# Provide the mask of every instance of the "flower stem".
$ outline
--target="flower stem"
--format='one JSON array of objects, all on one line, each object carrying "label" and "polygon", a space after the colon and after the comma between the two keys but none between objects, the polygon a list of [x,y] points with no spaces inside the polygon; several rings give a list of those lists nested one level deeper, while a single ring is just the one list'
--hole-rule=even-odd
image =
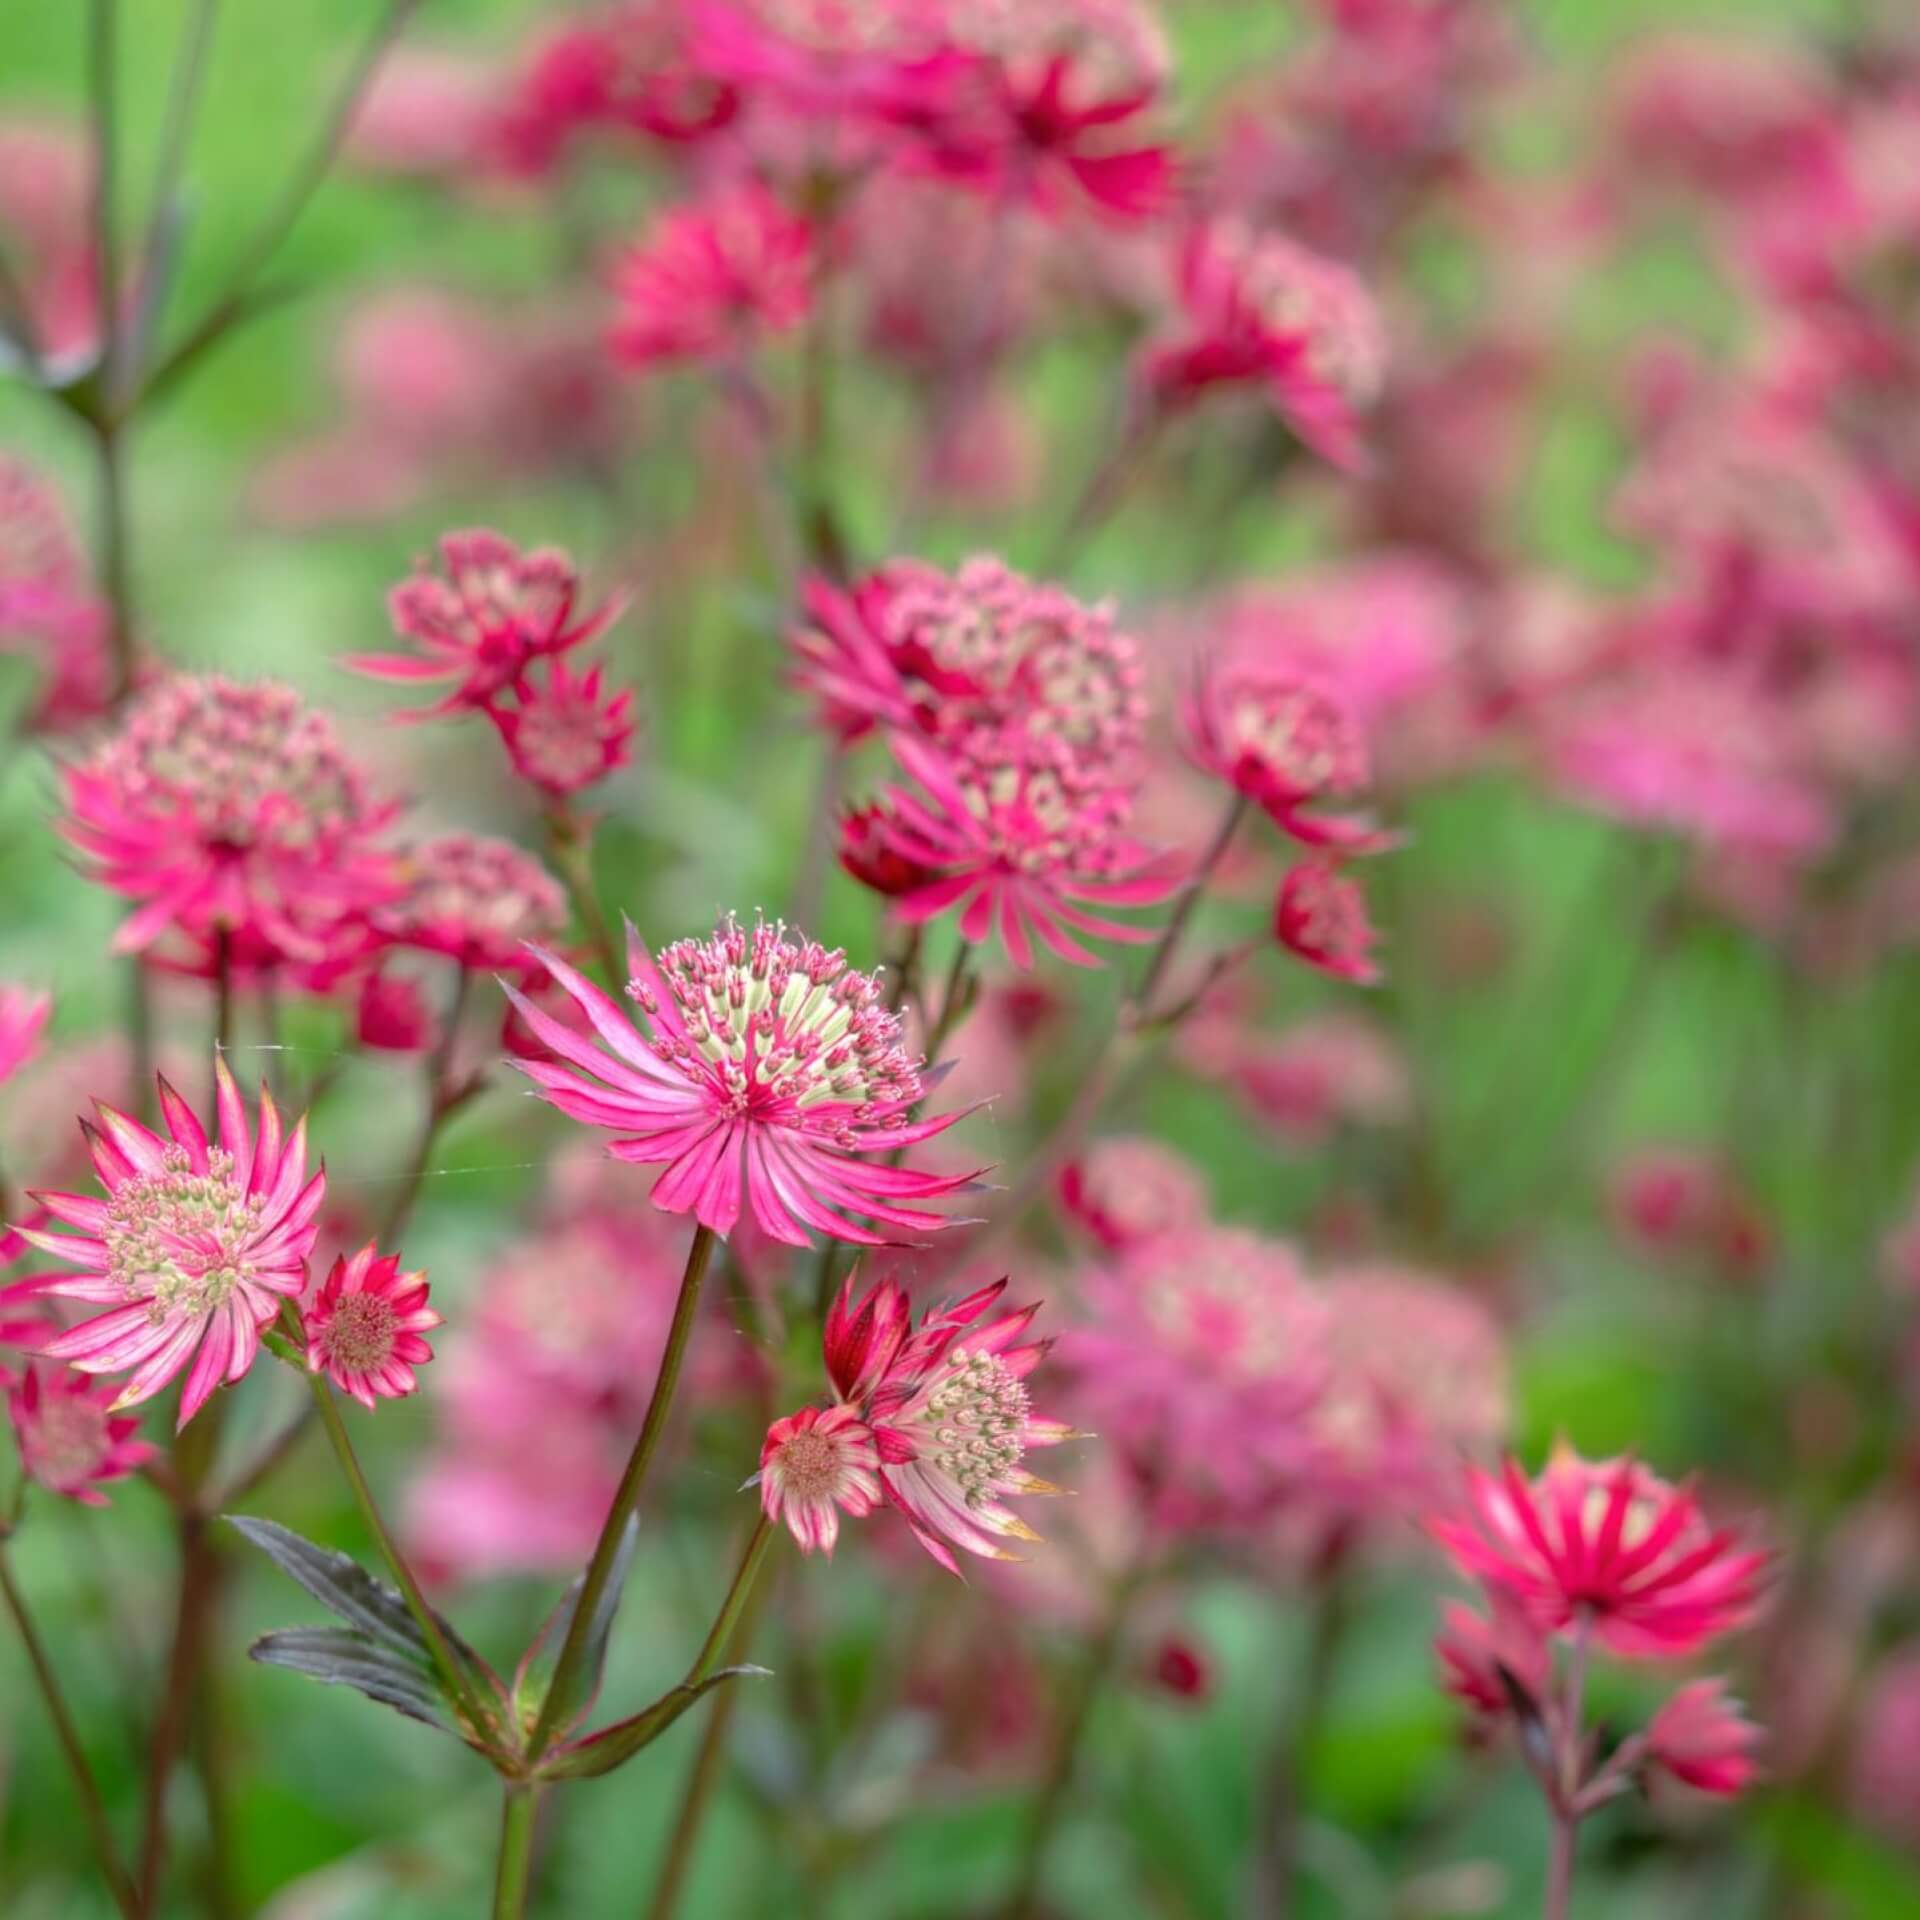
[{"label": "flower stem", "polygon": [[1569,1920],[1578,1821],[1572,1812],[1555,1809],[1552,1814],[1549,1866],[1543,1920]]},{"label": "flower stem", "polygon": [[697,1314],[702,1286],[716,1240],[712,1228],[697,1225],[689,1249],[671,1326],[643,1423],[590,1560],[568,1632],[524,1755],[527,1767],[535,1766],[553,1738],[560,1703],[569,1696],[574,1673],[585,1653],[589,1630],[613,1567],[628,1517],[635,1509],[672,1406]]},{"label": "flower stem", "polygon": [[[646,1920],[671,1920],[692,1863],[698,1835],[719,1776],[740,1689],[728,1686],[718,1692],[681,1796],[667,1848],[644,1913]],[[736,1660],[744,1654],[771,1586],[754,1580],[735,1611],[730,1645],[724,1646],[727,1656]],[[750,1565],[756,1570],[772,1534],[763,1515],[743,1557],[742,1571]],[[739,1575],[722,1610],[723,1618],[740,1587]]]},{"label": "flower stem", "polygon": [[379,1245],[393,1250],[417,1203],[443,1128],[478,1088],[478,1080],[464,1087],[454,1085],[452,1071],[460,1028],[468,1002],[472,977],[466,966],[458,964],[455,983],[439,1041],[427,1067],[426,1112],[409,1164],[378,1231]]},{"label": "flower stem", "polygon": [[607,975],[607,986],[617,991],[627,976],[619,948],[600,904],[592,876],[591,835],[577,817],[565,808],[554,808],[546,816],[550,852],[566,888],[577,919]]},{"label": "flower stem", "polygon": [[391,1534],[359,1462],[328,1381],[318,1373],[308,1375],[314,1401],[343,1474],[416,1623],[448,1698],[467,1722],[471,1739],[485,1747],[490,1741],[494,1728],[473,1690],[470,1678],[457,1660],[411,1568]]},{"label": "flower stem", "polygon": [[1548,1874],[1543,1920],[1568,1920],[1575,1863],[1585,1747],[1583,1733],[1584,1693],[1591,1622],[1583,1615],[1575,1621],[1555,1735],[1555,1771],[1549,1795],[1551,1826]]},{"label": "flower stem", "polygon": [[0,1542],[0,1591],[17,1628],[79,1796],[97,1859],[118,1911],[128,1920],[139,1920],[141,1910],[133,1886],[125,1871],[97,1784],[49,1658],[16,1581],[4,1542]]},{"label": "flower stem", "polygon": [[1201,896],[1229,849],[1249,809],[1250,802],[1245,794],[1234,792],[1214,836],[1179,897],[1129,1004],[1140,1018],[1146,1018]]},{"label": "flower stem", "polygon": [[537,1808],[537,1789],[527,1784],[509,1781],[504,1788],[500,1841],[493,1908],[494,1920],[523,1920],[531,1871],[535,1812]]}]

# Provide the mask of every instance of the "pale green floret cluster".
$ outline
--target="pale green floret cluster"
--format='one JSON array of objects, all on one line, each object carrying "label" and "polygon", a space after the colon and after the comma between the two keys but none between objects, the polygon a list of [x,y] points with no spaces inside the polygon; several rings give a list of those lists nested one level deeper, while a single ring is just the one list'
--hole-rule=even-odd
[{"label": "pale green floret cluster", "polygon": [[261,1231],[262,1205],[236,1182],[233,1155],[219,1148],[209,1152],[207,1173],[195,1173],[184,1147],[168,1147],[161,1172],[127,1181],[110,1199],[104,1235],[108,1275],[120,1285],[129,1302],[146,1302],[155,1325],[182,1314],[204,1315],[223,1307],[237,1285],[252,1274],[247,1252]]},{"label": "pale green floret cluster", "polygon": [[1027,1389],[998,1356],[958,1348],[947,1357],[947,1373],[927,1398],[918,1422],[929,1432],[928,1464],[956,1483],[969,1507],[978,1507],[1007,1490],[1023,1459],[1029,1406]]}]

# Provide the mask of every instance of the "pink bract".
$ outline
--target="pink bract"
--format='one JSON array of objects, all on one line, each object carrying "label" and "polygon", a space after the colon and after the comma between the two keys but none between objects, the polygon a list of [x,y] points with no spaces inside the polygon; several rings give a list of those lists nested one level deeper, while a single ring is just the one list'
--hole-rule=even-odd
[{"label": "pink bract", "polygon": [[833,1553],[842,1509],[852,1518],[866,1517],[881,1499],[880,1455],[873,1435],[851,1407],[840,1405],[825,1410],[809,1407],[774,1422],[767,1431],[760,1459],[759,1481],[764,1511],[769,1520],[786,1525],[803,1552]]},{"label": "pink bract", "polygon": [[1731,1697],[1724,1681],[1716,1678],[1692,1682],[1682,1687],[1660,1707],[1646,1731],[1647,1764],[1704,1793],[1733,1798],[1746,1790],[1759,1775],[1753,1752],[1763,1738],[1760,1729],[1746,1718],[1738,1701]]},{"label": "pink bract", "polygon": [[527,1027],[557,1059],[515,1061],[563,1114],[620,1135],[608,1150],[619,1160],[665,1168],[653,1186],[653,1204],[667,1212],[687,1212],[722,1236],[731,1232],[747,1209],[763,1232],[788,1245],[807,1245],[811,1230],[857,1244],[882,1245],[886,1228],[925,1233],[946,1223],[919,1204],[965,1188],[974,1176],[920,1173],[880,1158],[937,1136],[961,1116],[911,1119],[924,1090],[920,1066],[903,1048],[898,1017],[888,1011],[879,978],[848,969],[844,954],[762,922],[749,935],[729,916],[706,941],[680,940],[653,957],[628,926],[629,996],[642,1024],[563,960],[536,948],[534,954],[590,1021],[595,1039],[583,1038],[511,986],[505,989]]},{"label": "pink bract", "polygon": [[427,1305],[429,1288],[421,1272],[401,1272],[398,1254],[380,1255],[371,1242],[351,1257],[338,1257],[321,1287],[303,1311],[309,1369],[327,1374],[333,1385],[373,1411],[376,1399],[405,1397],[417,1388],[415,1368],[431,1360],[434,1352],[422,1335],[443,1323],[443,1317]]},{"label": "pink bract", "polygon": [[1354,985],[1374,985],[1384,976],[1372,955],[1379,936],[1371,923],[1361,883],[1329,860],[1313,859],[1296,864],[1283,878],[1274,904],[1273,931],[1280,944],[1311,967]]},{"label": "pink bract", "polygon": [[211,1142],[199,1119],[164,1079],[158,1083],[166,1137],[112,1108],[96,1103],[98,1126],[81,1123],[106,1199],[47,1191],[32,1196],[72,1235],[20,1229],[22,1239],[81,1271],[29,1278],[0,1291],[0,1300],[53,1295],[111,1307],[47,1342],[40,1350],[89,1374],[131,1372],[112,1405],[117,1409],[145,1402],[185,1370],[178,1423],[183,1428],[219,1385],[241,1379],[258,1353],[260,1331],[302,1290],[326,1183],[323,1170],[307,1176],[306,1120],[286,1133],[277,1107],[263,1087],[256,1129],[224,1059],[215,1059],[217,1135]]},{"label": "pink bract", "polygon": [[115,1415],[115,1389],[73,1369],[33,1366],[7,1396],[22,1468],[29,1479],[63,1497],[100,1508],[108,1504],[101,1487],[138,1471],[158,1450],[137,1437],[138,1417]]},{"label": "pink bract", "polygon": [[1466,1474],[1468,1505],[1460,1517],[1435,1523],[1433,1533],[1463,1573],[1514,1595],[1543,1630],[1562,1634],[1586,1622],[1598,1643],[1627,1658],[1682,1658],[1753,1618],[1769,1556],[1742,1545],[1736,1533],[1709,1527],[1692,1492],[1671,1486],[1631,1457],[1590,1463],[1563,1446],[1531,1482],[1510,1459],[1497,1475],[1473,1467]]}]

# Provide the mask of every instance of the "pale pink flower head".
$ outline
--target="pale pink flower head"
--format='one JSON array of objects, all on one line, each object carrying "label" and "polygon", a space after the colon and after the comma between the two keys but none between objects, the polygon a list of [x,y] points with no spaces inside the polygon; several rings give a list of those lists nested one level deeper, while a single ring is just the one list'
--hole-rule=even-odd
[{"label": "pale pink flower head", "polygon": [[1743,1545],[1735,1532],[1709,1526],[1692,1491],[1671,1486],[1631,1457],[1590,1463],[1562,1445],[1531,1482],[1510,1459],[1497,1474],[1470,1467],[1466,1473],[1467,1507],[1460,1517],[1435,1523],[1432,1532],[1464,1574],[1518,1598],[1541,1629],[1561,1634],[1585,1623],[1599,1644],[1626,1658],[1681,1658],[1752,1620],[1769,1555]]},{"label": "pale pink flower head", "polygon": [[433,705],[408,717],[423,718],[476,709],[491,711],[509,692],[523,687],[534,663],[574,648],[600,634],[621,611],[617,600],[596,609],[581,608],[581,579],[569,556],[554,548],[523,551],[494,531],[475,530],[445,534],[439,544],[439,572],[423,567],[392,590],[388,607],[396,634],[417,649],[411,653],[350,656],[342,663],[357,672],[393,682],[415,683],[454,680],[458,683]]},{"label": "pale pink flower head", "polygon": [[852,1518],[866,1517],[881,1500],[880,1455],[873,1435],[850,1405],[837,1405],[826,1410],[810,1407],[771,1423],[764,1440],[758,1477],[764,1511],[769,1521],[786,1524],[803,1553],[833,1553],[842,1509]]},{"label": "pale pink flower head", "polygon": [[767,185],[750,181],[717,189],[702,200],[663,213],[647,236],[618,260],[613,271],[613,292],[619,307],[610,332],[611,351],[622,364],[642,372],[678,361],[736,364],[762,340],[795,330],[811,310],[816,240],[808,222],[787,210]]},{"label": "pale pink flower head", "polygon": [[565,800],[595,785],[628,763],[636,726],[633,689],[608,690],[603,664],[576,675],[562,659],[547,662],[544,680],[529,675],[511,703],[495,706],[491,716],[502,737],[515,773],[550,799]]},{"label": "pale pink flower head", "polygon": [[652,1188],[653,1204],[727,1235],[747,1209],[761,1230],[786,1245],[807,1245],[811,1230],[857,1244],[884,1244],[884,1229],[927,1232],[946,1223],[920,1203],[962,1190],[973,1175],[938,1175],[893,1165],[884,1157],[936,1136],[962,1117],[910,1118],[925,1089],[920,1064],[907,1054],[879,977],[849,969],[844,954],[762,921],[746,933],[730,915],[706,941],[679,940],[653,958],[628,926],[629,996],[639,1020],[563,961],[534,948],[546,970],[583,1010],[597,1038],[583,1038],[510,986],[505,989],[526,1025],[557,1059],[515,1061],[561,1113],[619,1134],[608,1149],[616,1159],[664,1168]]},{"label": "pale pink flower head", "polygon": [[34,1057],[52,1008],[51,994],[43,992],[36,993],[10,983],[0,982],[0,1086],[4,1084]]},{"label": "pale pink flower head", "polygon": [[1331,860],[1319,858],[1299,862],[1284,875],[1277,894],[1273,914],[1273,932],[1280,945],[1314,969],[1351,984],[1374,985],[1384,976],[1372,953],[1378,941],[1360,881]]},{"label": "pale pink flower head", "polygon": [[305,1118],[288,1134],[271,1096],[262,1088],[257,1128],[223,1057],[215,1060],[218,1132],[212,1141],[190,1108],[163,1078],[158,1085],[166,1137],[97,1102],[98,1127],[81,1123],[106,1198],[45,1191],[33,1196],[54,1220],[78,1230],[71,1235],[21,1229],[28,1243],[80,1271],[26,1279],[5,1291],[17,1297],[49,1295],[110,1307],[48,1342],[40,1350],[91,1375],[132,1370],[112,1405],[117,1409],[145,1402],[185,1370],[178,1425],[184,1427],[219,1385],[241,1379],[258,1353],[260,1332],[304,1286],[325,1187],[324,1170],[308,1176]]},{"label": "pale pink flower head", "polygon": [[376,841],[396,810],[374,799],[366,773],[348,753],[329,717],[306,707],[291,689],[270,683],[242,685],[217,676],[178,676],[160,682],[137,700],[118,729],[87,759],[65,769],[65,835],[86,857],[97,882],[140,903],[115,936],[116,951],[142,951],[171,927],[204,944],[228,935],[265,965],[276,959],[324,961],[391,889],[387,857]]},{"label": "pale pink flower head", "polygon": [[7,1395],[21,1466],[27,1478],[61,1496],[99,1508],[109,1504],[100,1487],[136,1472],[158,1452],[155,1447],[136,1438],[139,1417],[114,1413],[115,1391],[110,1383],[98,1382],[73,1369],[32,1366]]},{"label": "pale pink flower head", "polygon": [[1384,388],[1387,360],[1385,328],[1372,297],[1353,272],[1276,233],[1261,233],[1235,218],[1203,224],[1186,239],[1179,262],[1179,291],[1184,317],[1168,339],[1147,350],[1142,376],[1161,406],[1181,406],[1216,386],[1249,384],[1264,386],[1275,409],[1308,447],[1337,466],[1353,469],[1362,462],[1361,419]]},{"label": "pale pink flower head", "polygon": [[429,1289],[422,1272],[401,1272],[398,1254],[380,1255],[372,1242],[351,1257],[339,1256],[314,1297],[303,1310],[309,1370],[326,1373],[333,1385],[373,1411],[376,1398],[401,1398],[417,1389],[416,1367],[433,1359],[433,1349],[422,1335],[443,1323],[443,1317],[427,1305]]},{"label": "pale pink flower head", "polygon": [[1161,1142],[1141,1136],[1112,1136],[1099,1140],[1062,1170],[1058,1197],[1069,1219],[1107,1253],[1119,1253],[1164,1233],[1199,1227],[1206,1220],[1209,1202],[1205,1177],[1185,1156]]},{"label": "pale pink flower head", "polygon": [[897,873],[921,876],[894,895],[894,912],[914,925],[956,911],[961,938],[978,946],[997,936],[1016,968],[1033,966],[1036,942],[1069,964],[1092,967],[1101,962],[1074,934],[1137,944],[1152,938],[1152,930],[1112,919],[1106,909],[1148,906],[1167,899],[1180,885],[1182,866],[1155,855],[1126,831],[1136,788],[1132,778],[1099,780],[1088,770],[1037,763],[1024,742],[978,742],[964,770],[923,736],[897,731],[888,736],[894,758],[912,781],[889,784],[869,818],[865,865],[876,872],[883,854]]},{"label": "pale pink flower head", "polygon": [[1762,1738],[1761,1730],[1745,1717],[1739,1702],[1730,1696],[1724,1679],[1710,1678],[1685,1684],[1660,1707],[1646,1730],[1645,1764],[1701,1792],[1723,1798],[1737,1797],[1753,1783],[1759,1771],[1753,1755]]},{"label": "pale pink flower head", "polygon": [[376,915],[378,930],[397,943],[448,956],[469,971],[512,970],[524,965],[526,942],[556,939],[567,927],[568,910],[564,889],[532,855],[510,842],[484,836],[451,833],[403,850],[397,858],[397,881],[406,891]]},{"label": "pale pink flower head", "polygon": [[892,1281],[881,1281],[856,1305],[850,1275],[829,1318],[824,1344],[829,1370],[841,1406],[857,1413],[871,1433],[878,1456],[877,1478],[889,1503],[902,1513],[922,1547],[945,1569],[958,1573],[953,1548],[989,1559],[1013,1558],[1001,1541],[1039,1538],[1004,1502],[1010,1496],[1057,1492],[1023,1465],[1027,1451],[1075,1437],[1071,1427],[1033,1414],[1026,1383],[1051,1343],[1028,1337],[1038,1306],[994,1314],[1008,1284],[1003,1280],[928,1311],[915,1331],[904,1295]]}]

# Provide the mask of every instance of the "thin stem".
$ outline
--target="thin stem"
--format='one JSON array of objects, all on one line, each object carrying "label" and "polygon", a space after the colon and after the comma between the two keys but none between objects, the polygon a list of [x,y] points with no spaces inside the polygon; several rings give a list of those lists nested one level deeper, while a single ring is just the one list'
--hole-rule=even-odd
[{"label": "thin stem", "polygon": [[143,333],[159,322],[159,278],[165,269],[169,227],[187,155],[218,9],[218,0],[196,0],[174,65],[156,158],[152,199],[139,254],[142,309],[148,321]]},{"label": "thin stem", "polygon": [[732,1583],[698,1656],[683,1681],[688,1688],[704,1684],[719,1668],[747,1608],[763,1563],[776,1535],[772,1521],[762,1513],[742,1555]]},{"label": "thin stem", "polygon": [[1583,1730],[1584,1693],[1591,1624],[1583,1613],[1576,1621],[1566,1667],[1556,1735],[1556,1765],[1550,1798],[1551,1831],[1547,1883],[1543,1920],[1568,1920],[1575,1863],[1585,1749]]},{"label": "thin stem", "polygon": [[952,1035],[970,1000],[969,965],[973,949],[964,938],[956,940],[956,949],[944,983],[940,1009],[927,1040],[926,1059],[929,1067],[938,1066],[942,1050]]},{"label": "thin stem", "polygon": [[151,1733],[146,1767],[142,1841],[138,1877],[140,1911],[147,1916],[158,1912],[167,1848],[166,1804],[172,1776],[186,1747],[218,1599],[219,1567],[204,1515],[195,1508],[198,1486],[182,1486],[177,1517],[179,1572],[171,1646],[160,1705]]},{"label": "thin stem", "polygon": [[470,994],[472,975],[464,965],[457,965],[456,980],[438,1043],[427,1067],[427,1107],[415,1148],[377,1235],[382,1248],[394,1248],[416,1205],[441,1134],[448,1120],[464,1106],[476,1087],[455,1087],[451,1073],[460,1030]]},{"label": "thin stem", "polygon": [[527,1784],[510,1782],[504,1788],[500,1842],[493,1908],[494,1920],[523,1920],[531,1871],[537,1790]]},{"label": "thin stem", "polygon": [[1247,796],[1235,791],[1213,837],[1178,898],[1130,1002],[1143,1018],[1147,1015],[1201,896],[1227,853],[1251,806]]},{"label": "thin stem", "polygon": [[320,1374],[308,1375],[314,1400],[339,1464],[360,1509],[422,1635],[444,1689],[467,1722],[474,1740],[484,1745],[491,1737],[492,1725],[473,1690],[471,1680],[451,1650],[411,1568],[391,1534],[359,1462],[328,1381]]},{"label": "thin stem", "polygon": [[635,1509],[672,1406],[696,1318],[703,1283],[717,1238],[712,1228],[697,1225],[689,1249],[671,1326],[643,1423],[590,1560],[563,1647],[526,1748],[525,1763],[530,1770],[537,1763],[554,1736],[560,1703],[570,1696],[571,1683],[580,1662],[629,1517]]},{"label": "thin stem", "polygon": [[91,215],[101,378],[106,411],[111,417],[117,404],[120,373],[120,258],[117,203],[118,183],[118,0],[90,0],[88,42],[88,78],[93,171]]},{"label": "thin stem", "polygon": [[584,930],[606,974],[608,986],[617,989],[627,977],[624,962],[610,926],[601,907],[592,876],[591,839],[583,824],[565,808],[554,808],[546,816],[550,853],[565,885],[577,919]]},{"label": "thin stem", "polygon": [[97,1784],[53,1668],[14,1576],[4,1542],[0,1542],[0,1589],[25,1648],[29,1662],[78,1793],[97,1859],[116,1906],[126,1920],[139,1920],[141,1909],[122,1861]]},{"label": "thin stem", "polygon": [[1543,1920],[1569,1920],[1578,1826],[1577,1817],[1569,1811],[1553,1808],[1548,1873]]},{"label": "thin stem", "polygon": [[[737,1686],[720,1689],[708,1718],[676,1812],[674,1823],[652,1893],[644,1910],[645,1920],[671,1920],[694,1857],[698,1835],[719,1778],[732,1720],[741,1693]],[[726,1656],[735,1661],[743,1656],[771,1586],[764,1582],[754,1582],[739,1611]],[[756,1565],[772,1534],[763,1516],[747,1551],[746,1559]]]},{"label": "thin stem", "polygon": [[813,927],[833,863],[836,823],[844,776],[844,758],[837,744],[829,740],[811,803],[799,873],[792,896],[791,913],[795,925]]}]

